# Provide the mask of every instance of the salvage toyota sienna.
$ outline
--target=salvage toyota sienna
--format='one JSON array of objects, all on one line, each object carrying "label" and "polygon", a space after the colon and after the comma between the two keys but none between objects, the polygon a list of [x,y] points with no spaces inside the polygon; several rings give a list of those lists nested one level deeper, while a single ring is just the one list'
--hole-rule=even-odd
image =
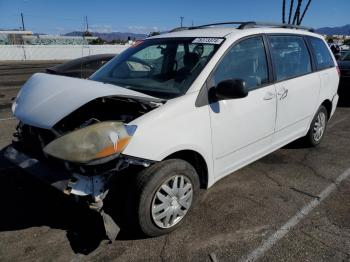
[{"label": "salvage toyota sienna", "polygon": [[131,211],[129,217],[146,236],[156,236],[170,232],[179,227],[191,210],[201,188],[209,188],[220,179],[295,140],[300,139],[310,146],[317,146],[324,136],[328,121],[335,111],[338,100],[337,90],[339,78],[336,62],[323,37],[306,28],[288,25],[268,24],[246,22],[234,27],[227,23],[213,24],[189,28],[181,28],[137,42],[106,64],[88,79],[78,79],[41,73],[35,74],[24,84],[13,104],[13,114],[19,121],[13,142],[5,151],[6,157],[19,166],[40,177],[67,194],[88,198],[89,206],[101,213],[106,224],[113,222],[116,230],[110,224],[106,226],[107,234],[113,240],[119,228],[104,208],[104,202],[110,189],[115,186],[112,178],[136,166],[139,172],[129,172],[129,176],[134,178],[132,185],[124,185],[131,194],[122,197]]}]

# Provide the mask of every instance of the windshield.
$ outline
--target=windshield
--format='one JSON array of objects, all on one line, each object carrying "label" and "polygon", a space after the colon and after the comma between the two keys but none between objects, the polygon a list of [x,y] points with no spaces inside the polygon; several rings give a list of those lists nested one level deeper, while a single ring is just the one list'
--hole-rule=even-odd
[{"label": "windshield", "polygon": [[214,54],[219,47],[223,39],[213,38],[165,38],[161,39],[151,39],[138,42],[116,57],[89,78],[93,80],[116,85],[131,89],[153,96],[166,99],[173,98],[184,94]]}]

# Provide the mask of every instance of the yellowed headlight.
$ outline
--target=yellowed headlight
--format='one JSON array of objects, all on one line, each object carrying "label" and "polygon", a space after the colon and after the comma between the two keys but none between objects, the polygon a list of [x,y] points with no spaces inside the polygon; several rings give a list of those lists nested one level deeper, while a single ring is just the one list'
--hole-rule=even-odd
[{"label": "yellowed headlight", "polygon": [[53,141],[44,148],[44,152],[49,155],[57,158],[73,162],[86,163],[90,161],[121,153],[125,148],[129,142],[136,127],[134,126],[131,128],[125,125],[121,122],[114,122],[110,121],[108,122],[102,122],[95,124],[76,130]]}]

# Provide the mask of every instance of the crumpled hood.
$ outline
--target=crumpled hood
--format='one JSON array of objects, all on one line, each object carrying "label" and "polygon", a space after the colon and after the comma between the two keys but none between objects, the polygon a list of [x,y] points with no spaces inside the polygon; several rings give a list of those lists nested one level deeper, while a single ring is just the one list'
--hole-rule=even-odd
[{"label": "crumpled hood", "polygon": [[49,129],[63,118],[83,105],[96,98],[108,96],[114,96],[127,97],[139,99],[144,99],[150,101],[160,101],[159,99],[139,92],[117,86],[89,80],[40,73],[35,74],[24,84],[12,106],[12,111],[16,118],[26,124],[42,128]]}]

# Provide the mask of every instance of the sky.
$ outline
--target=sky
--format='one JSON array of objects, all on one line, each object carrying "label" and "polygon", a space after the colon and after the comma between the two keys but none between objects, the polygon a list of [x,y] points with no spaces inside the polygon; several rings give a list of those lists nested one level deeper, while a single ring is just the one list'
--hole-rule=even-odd
[{"label": "sky", "polygon": [[[107,32],[116,31],[122,32],[147,33],[153,31],[164,31],[180,26],[180,16],[184,17],[183,25],[187,26],[226,21],[264,21],[281,22],[282,0],[163,0],[134,0],[128,1],[105,0],[0,0],[0,28],[5,29],[21,28],[21,20],[20,13],[23,12],[26,29],[38,33],[62,34],[73,31],[82,31],[85,27],[84,16],[88,17],[89,31]],[[303,25],[317,28],[329,26],[341,26],[350,23],[350,0],[313,0],[308,12],[303,21]],[[290,0],[286,0],[288,8]],[[308,0],[303,0],[304,6]]]}]

